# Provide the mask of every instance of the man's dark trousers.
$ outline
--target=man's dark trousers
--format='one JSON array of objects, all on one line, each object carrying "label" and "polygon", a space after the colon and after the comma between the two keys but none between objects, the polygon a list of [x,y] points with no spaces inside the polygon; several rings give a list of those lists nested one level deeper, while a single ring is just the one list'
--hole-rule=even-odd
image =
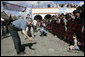
[{"label": "man's dark trousers", "polygon": [[31,29],[31,25],[29,25],[28,28],[27,35],[28,33],[29,37],[32,37]]},{"label": "man's dark trousers", "polygon": [[20,38],[18,34],[18,30],[15,26],[14,28],[14,25],[10,24],[9,27],[9,31],[12,37],[16,51],[17,53],[20,52],[21,52],[21,42]]}]

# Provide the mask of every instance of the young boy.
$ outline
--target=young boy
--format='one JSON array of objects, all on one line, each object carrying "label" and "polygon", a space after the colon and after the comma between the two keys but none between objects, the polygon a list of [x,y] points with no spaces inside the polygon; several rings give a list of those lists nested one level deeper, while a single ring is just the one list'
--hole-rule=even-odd
[{"label": "young boy", "polygon": [[71,45],[69,48],[69,50],[79,50],[79,48],[77,38],[75,34],[73,35],[74,45]]},{"label": "young boy", "polygon": [[40,27],[40,33],[41,35],[39,36],[47,36],[47,35],[46,31],[44,27],[44,24],[45,23],[41,22]]}]

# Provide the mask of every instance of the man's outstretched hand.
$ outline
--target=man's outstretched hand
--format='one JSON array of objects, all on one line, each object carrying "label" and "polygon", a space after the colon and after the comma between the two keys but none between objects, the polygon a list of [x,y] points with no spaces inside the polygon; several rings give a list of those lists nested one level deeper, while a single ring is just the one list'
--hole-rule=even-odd
[{"label": "man's outstretched hand", "polygon": [[33,43],[33,39],[30,37],[27,39],[32,43]]}]

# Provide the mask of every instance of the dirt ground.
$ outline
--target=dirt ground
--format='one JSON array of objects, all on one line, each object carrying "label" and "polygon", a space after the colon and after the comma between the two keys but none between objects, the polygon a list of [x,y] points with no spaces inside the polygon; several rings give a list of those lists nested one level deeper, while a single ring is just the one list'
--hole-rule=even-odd
[{"label": "dirt ground", "polygon": [[[27,45],[25,46],[25,50],[26,54],[20,56],[84,56],[84,52],[80,51],[77,53],[74,52],[76,51],[69,52],[67,51],[69,47],[68,44],[61,40],[57,37],[53,37],[55,36],[51,34],[52,33],[47,32],[48,34],[46,38],[46,36],[42,37],[38,36],[41,34],[38,32],[36,33],[36,37],[32,39],[34,39],[34,44],[30,45],[32,46],[29,45],[30,43],[28,39],[25,39],[25,38],[21,33],[20,31],[19,34],[20,35],[22,44],[23,44]],[[1,39],[1,56],[19,56],[16,54],[16,50],[14,48],[14,44],[11,36],[6,37],[8,38]]]}]

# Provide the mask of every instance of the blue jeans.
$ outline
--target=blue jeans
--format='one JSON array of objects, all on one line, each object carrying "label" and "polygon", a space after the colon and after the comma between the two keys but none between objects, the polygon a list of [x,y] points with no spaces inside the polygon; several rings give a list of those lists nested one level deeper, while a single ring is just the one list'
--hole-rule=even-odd
[{"label": "blue jeans", "polygon": [[76,46],[72,49],[77,50],[79,50],[79,48],[80,47]]},{"label": "blue jeans", "polygon": [[40,32],[41,36],[45,36],[47,34],[45,30],[44,28],[44,30],[40,30]]}]

